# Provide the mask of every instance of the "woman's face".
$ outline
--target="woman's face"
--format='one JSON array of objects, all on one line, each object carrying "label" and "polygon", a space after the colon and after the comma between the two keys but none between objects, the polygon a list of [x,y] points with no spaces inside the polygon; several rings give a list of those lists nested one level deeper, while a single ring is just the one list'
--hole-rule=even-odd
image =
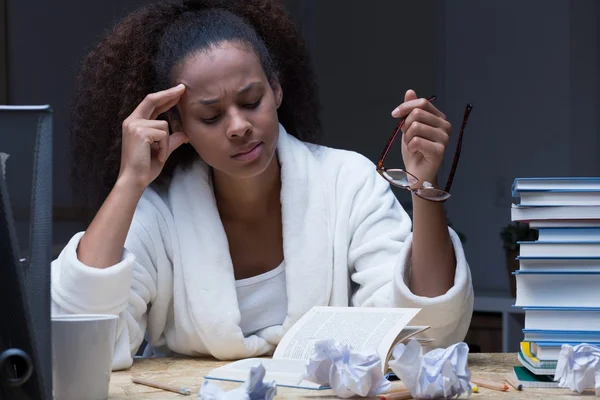
[{"label": "woman's face", "polygon": [[277,145],[279,126],[277,111],[282,99],[282,92],[278,82],[271,84],[267,78],[256,54],[247,47],[237,43],[224,42],[206,52],[188,56],[176,71],[175,84],[184,83],[186,90],[178,106],[181,122],[173,124],[173,129],[182,130],[189,138],[191,144],[206,163],[215,169],[237,178],[248,178],[262,173],[273,159]]}]

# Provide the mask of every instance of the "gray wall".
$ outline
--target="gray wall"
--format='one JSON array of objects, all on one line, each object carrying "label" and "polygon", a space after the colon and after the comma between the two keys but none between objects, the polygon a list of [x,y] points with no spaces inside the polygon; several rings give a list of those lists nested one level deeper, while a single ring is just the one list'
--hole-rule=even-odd
[{"label": "gray wall", "polygon": [[[397,122],[391,115],[391,111],[403,101],[406,90],[413,89],[421,96],[428,96],[435,91],[435,32],[431,27],[437,11],[437,2],[432,0],[412,1],[381,1],[347,0],[342,3],[335,1],[319,1],[316,14],[317,26],[315,63],[319,80],[323,109],[324,143],[330,146],[358,151],[376,162],[380,155]],[[399,141],[389,154],[385,164],[389,167],[403,167]],[[410,209],[410,195],[405,190],[394,190],[405,207]]]},{"label": "gray wall", "polygon": [[[100,1],[89,1],[63,0],[51,2],[43,2],[36,0],[5,0],[7,4],[7,27],[8,83],[9,104],[50,104],[54,110],[54,172],[53,176],[54,206],[65,210],[71,205],[72,197],[68,179],[69,158],[68,153],[68,136],[66,127],[74,80],[82,57],[103,31],[126,10],[130,10],[137,4],[143,4],[143,0],[131,1],[110,0]],[[83,228],[80,224],[67,221],[56,221],[54,228],[54,243],[63,244],[75,232]],[[18,160],[10,159],[11,164],[6,168],[18,169]]]},{"label": "gray wall", "polygon": [[599,114],[598,101],[598,58],[600,54],[597,48],[598,40],[597,18],[600,7],[595,0],[579,0],[569,2],[570,43],[570,98],[569,107],[571,148],[570,153],[570,175],[598,175],[600,171],[600,140],[598,140],[598,126],[597,119]]},{"label": "gray wall", "polygon": [[[444,3],[444,29],[439,32],[439,40],[444,42],[444,59],[439,73],[443,84],[439,86],[448,115],[457,127],[465,104],[472,101],[474,108],[465,135],[461,160],[453,188],[453,198],[447,203],[450,217],[467,236],[466,251],[472,270],[476,293],[508,292],[508,280],[499,232],[510,220],[511,193],[511,184],[515,177],[546,176],[593,175],[599,174],[597,130],[596,13],[594,2],[585,0],[573,2],[559,0],[501,1],[456,0]],[[452,159],[450,154],[444,167],[447,172]]]},{"label": "gray wall", "polygon": [[7,87],[7,68],[6,53],[7,37],[6,35],[7,31],[6,20],[7,22],[6,13],[6,0],[0,0],[0,104],[6,104],[8,100]]},{"label": "gray wall", "polygon": [[63,0],[52,2],[42,2],[35,0],[8,0],[8,22],[9,100],[11,104],[51,104],[55,112],[55,176],[55,201],[57,205],[70,205],[71,195],[65,175],[68,168],[68,140],[66,129],[70,98],[72,94],[74,77],[77,72],[81,58],[104,29],[134,2],[113,0],[99,2],[68,0]]}]

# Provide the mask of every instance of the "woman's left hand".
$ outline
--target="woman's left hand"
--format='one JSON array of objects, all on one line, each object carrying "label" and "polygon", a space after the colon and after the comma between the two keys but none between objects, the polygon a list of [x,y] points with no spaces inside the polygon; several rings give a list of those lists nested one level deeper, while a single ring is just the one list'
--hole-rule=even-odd
[{"label": "woman's left hand", "polygon": [[397,118],[407,116],[402,129],[402,155],[406,171],[416,176],[419,180],[417,186],[421,187],[424,181],[430,182],[434,187],[438,187],[437,177],[449,139],[449,135],[451,131],[451,124],[446,120],[446,116],[425,98],[418,98],[414,90],[408,90],[405,95],[404,103],[400,105],[392,112],[392,116]]}]

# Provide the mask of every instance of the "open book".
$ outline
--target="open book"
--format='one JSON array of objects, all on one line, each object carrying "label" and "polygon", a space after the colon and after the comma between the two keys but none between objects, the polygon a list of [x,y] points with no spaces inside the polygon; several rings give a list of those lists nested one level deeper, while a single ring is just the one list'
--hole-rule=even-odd
[{"label": "open book", "polygon": [[[314,307],[297,321],[283,337],[271,358],[252,358],[239,360],[214,369],[206,375],[205,379],[224,380],[242,382],[247,379],[251,367],[262,363],[266,370],[265,381],[275,380],[278,386],[285,386],[310,389],[325,389],[330,387],[303,380],[303,376],[306,371],[306,366],[313,353],[315,340],[332,339],[342,344],[349,344],[354,351],[365,353],[376,353],[382,361],[382,372],[386,375],[389,371],[388,363],[396,344],[403,342],[429,328],[428,326],[408,326],[409,323],[421,309],[415,308],[344,307]],[[418,339],[423,342],[432,340],[426,339]]]}]

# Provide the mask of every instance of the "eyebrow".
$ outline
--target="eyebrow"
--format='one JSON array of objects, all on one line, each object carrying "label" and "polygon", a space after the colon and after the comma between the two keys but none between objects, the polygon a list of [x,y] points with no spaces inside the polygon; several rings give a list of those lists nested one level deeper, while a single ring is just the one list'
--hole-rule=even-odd
[{"label": "eyebrow", "polygon": [[[261,83],[258,82],[252,82],[240,90],[238,91],[238,95],[242,95],[250,91],[250,90]],[[194,102],[194,103],[198,103],[204,105],[211,105],[219,102],[220,100],[219,98],[216,98],[212,99],[200,99]]]}]

